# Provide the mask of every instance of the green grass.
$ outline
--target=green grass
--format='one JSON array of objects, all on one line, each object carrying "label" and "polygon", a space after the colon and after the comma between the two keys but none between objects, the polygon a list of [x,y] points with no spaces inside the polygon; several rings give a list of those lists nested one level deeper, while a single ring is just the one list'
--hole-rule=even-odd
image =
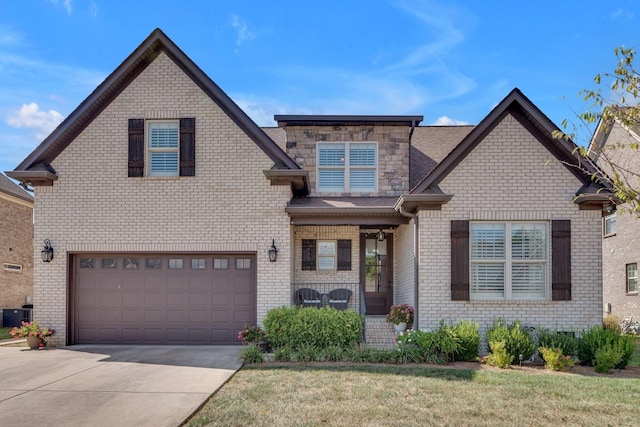
[{"label": "green grass", "polygon": [[12,328],[10,327],[2,327],[4,328],[0,328],[0,340],[8,339],[12,338],[10,334],[10,332]]},{"label": "green grass", "polygon": [[639,425],[640,380],[636,379],[614,378],[533,372],[435,368],[412,366],[366,365],[316,365],[290,364],[284,366],[254,365],[243,368],[219,391],[205,405],[186,425],[193,426],[294,426],[336,425],[343,426],[376,425],[395,426],[428,425],[461,425],[482,426],[505,425],[533,426],[548,425]]}]

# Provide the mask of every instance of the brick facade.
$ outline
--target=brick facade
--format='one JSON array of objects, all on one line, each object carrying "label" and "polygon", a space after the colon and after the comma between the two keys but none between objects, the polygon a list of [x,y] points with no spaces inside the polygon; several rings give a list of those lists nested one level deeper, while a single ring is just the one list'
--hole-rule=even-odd
[{"label": "brick facade", "polygon": [[[33,262],[34,258],[33,239],[33,203],[21,199],[5,193],[0,192],[0,245],[0,289],[0,308],[21,308],[26,302],[26,297],[33,297]],[[6,270],[3,267],[5,263],[22,266],[22,271],[18,272]],[[40,247],[36,256],[40,258]]]},{"label": "brick facade", "polygon": [[[616,235],[607,236],[603,238],[602,256],[603,264],[603,305],[611,304],[611,312],[607,313],[603,306],[603,315],[611,314],[621,319],[630,315],[636,320],[640,320],[640,297],[638,293],[626,293],[626,264],[635,263],[640,265],[640,220],[637,215],[627,211],[625,213],[626,205],[618,206],[618,211],[616,215]],[[640,150],[628,147],[630,143],[639,143],[625,129],[618,124],[614,124],[605,142],[605,151],[612,161],[622,167],[632,171],[640,171]],[[608,171],[607,163],[599,162],[601,167]]]},{"label": "brick facade", "polygon": [[[34,315],[44,325],[60,331],[53,344],[62,345],[66,342],[67,310],[67,254],[86,252],[214,252],[223,251],[257,253],[258,321],[262,320],[269,308],[282,305],[289,300],[291,257],[289,220],[284,209],[292,194],[288,186],[272,186],[262,173],[274,164],[239,127],[165,54],[161,54],[51,163],[60,176],[52,187],[36,187],[36,241],[50,240],[57,254],[51,264],[35,263]],[[127,178],[127,119],[132,118],[175,118],[196,117],[196,172],[195,177]],[[267,253],[273,238],[279,250],[278,262],[269,262]]]},{"label": "brick facade", "polygon": [[[572,201],[580,182],[514,118],[508,114],[502,121],[441,183],[440,187],[444,193],[454,195],[452,200],[439,210],[421,211],[419,220],[420,226],[420,327],[436,327],[441,319],[459,320],[468,319],[479,323],[483,329],[498,317],[511,321],[520,320],[531,326],[543,326],[567,331],[578,330],[601,322],[602,276],[600,226],[600,210],[582,210]],[[450,225],[452,220],[489,221],[543,221],[549,223],[556,219],[571,219],[571,247],[572,301],[553,301],[549,298],[543,301],[451,301]]]}]

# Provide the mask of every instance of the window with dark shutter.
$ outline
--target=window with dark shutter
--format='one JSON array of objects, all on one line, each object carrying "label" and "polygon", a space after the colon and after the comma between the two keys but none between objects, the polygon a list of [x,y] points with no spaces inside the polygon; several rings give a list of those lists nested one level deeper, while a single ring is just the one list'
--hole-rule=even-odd
[{"label": "window with dark shutter", "polygon": [[451,299],[455,301],[460,301],[469,300],[470,293],[469,292],[469,221],[465,220],[451,220]]},{"label": "window with dark shutter", "polygon": [[337,263],[337,270],[342,271],[346,271],[351,270],[351,256],[352,240],[338,240],[337,243],[338,258]]},{"label": "window with dark shutter", "polygon": [[128,119],[128,177],[140,177],[144,176],[145,141],[144,132],[144,119]]},{"label": "window with dark shutter", "polygon": [[552,300],[571,300],[571,220],[552,220]]},{"label": "window with dark shutter", "polygon": [[312,239],[302,239],[302,270],[316,270],[316,240]]},{"label": "window with dark shutter", "polygon": [[195,118],[182,118],[180,121],[180,147],[179,176],[195,176]]}]

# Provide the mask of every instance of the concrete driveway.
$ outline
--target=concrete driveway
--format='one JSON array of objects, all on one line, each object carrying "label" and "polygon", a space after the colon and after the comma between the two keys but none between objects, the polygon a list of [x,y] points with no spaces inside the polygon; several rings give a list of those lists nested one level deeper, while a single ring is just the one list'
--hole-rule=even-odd
[{"label": "concrete driveway", "polygon": [[241,367],[240,356],[242,346],[112,346],[78,345],[59,349],[31,350],[24,347],[0,347],[0,424],[10,426],[41,425],[72,426],[178,426],[195,411]]}]

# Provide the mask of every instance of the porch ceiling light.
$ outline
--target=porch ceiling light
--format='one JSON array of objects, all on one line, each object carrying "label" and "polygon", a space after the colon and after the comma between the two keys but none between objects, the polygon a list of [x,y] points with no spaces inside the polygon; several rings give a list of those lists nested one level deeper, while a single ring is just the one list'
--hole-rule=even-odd
[{"label": "porch ceiling light", "polygon": [[385,240],[385,234],[383,230],[381,228],[377,234],[377,240],[381,242]]},{"label": "porch ceiling light", "polygon": [[53,258],[54,252],[54,250],[51,246],[50,241],[51,240],[47,239],[44,242],[45,246],[41,252],[41,254],[43,262],[50,262]]},{"label": "porch ceiling light", "polygon": [[268,250],[269,260],[271,262],[276,262],[278,250],[275,245],[275,239],[272,239],[272,245],[270,249]]}]

